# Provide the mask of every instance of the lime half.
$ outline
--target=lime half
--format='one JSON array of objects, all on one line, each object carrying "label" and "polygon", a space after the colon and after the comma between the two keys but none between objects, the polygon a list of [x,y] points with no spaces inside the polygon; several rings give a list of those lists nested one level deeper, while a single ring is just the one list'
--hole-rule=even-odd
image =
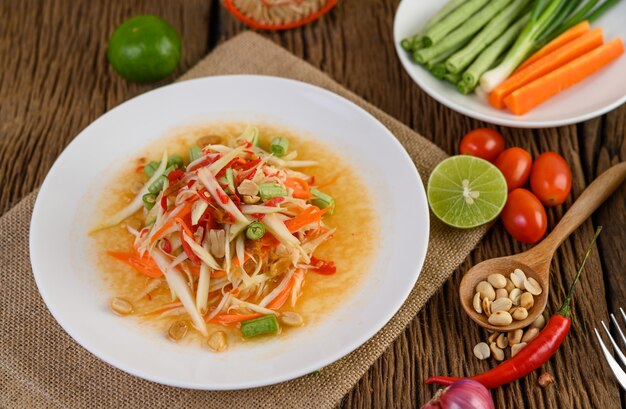
[{"label": "lime half", "polygon": [[427,190],[428,200],[433,213],[446,224],[459,228],[470,228],[482,225],[496,218],[504,207],[507,197],[507,185],[504,176],[494,165],[482,159],[466,155],[459,155],[448,158],[436,166],[429,178]]}]

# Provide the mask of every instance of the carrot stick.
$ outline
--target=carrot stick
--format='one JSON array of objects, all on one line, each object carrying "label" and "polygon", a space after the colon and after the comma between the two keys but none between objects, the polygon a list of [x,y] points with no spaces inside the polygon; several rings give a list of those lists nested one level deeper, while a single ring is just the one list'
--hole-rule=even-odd
[{"label": "carrot stick", "polygon": [[304,210],[304,211],[294,218],[285,222],[286,227],[288,228],[291,233],[295,232],[304,226],[311,223],[315,222],[320,221],[322,216],[331,208],[329,207],[322,210],[315,206],[310,206]]},{"label": "carrot stick", "polygon": [[274,310],[281,308],[284,304],[290,295],[296,280],[297,275],[300,274],[298,269],[292,276],[287,285],[276,297],[272,302],[267,305],[267,308]]},{"label": "carrot stick", "polygon": [[581,36],[590,31],[590,25],[588,21],[584,21],[567,30],[553,40],[534,54],[518,67],[517,72],[522,70],[539,59],[559,48],[571,41]]},{"label": "carrot stick", "polygon": [[522,115],[553,96],[579,82],[608,64],[624,53],[624,46],[621,39],[618,38],[595,49],[532,82],[516,90],[505,98],[505,104],[511,111],[517,115]]},{"label": "carrot stick", "polygon": [[184,203],[184,208],[178,213],[176,218],[172,218],[169,220],[155,232],[150,241],[150,246],[159,239],[161,238],[165,231],[166,231],[175,223],[177,218],[183,218],[189,214],[190,214],[192,210],[192,206],[195,201],[196,200],[192,200]]},{"label": "carrot stick", "polygon": [[299,178],[292,177],[285,179],[285,187],[293,189],[293,197],[303,199],[308,199],[314,196],[310,193],[310,189],[308,183],[304,180]]},{"label": "carrot stick", "polygon": [[138,253],[132,252],[129,253],[121,252],[106,251],[108,255],[134,268],[141,273],[149,277],[154,278],[161,277],[163,274],[156,264],[147,253],[143,257],[139,257]]},{"label": "carrot stick", "polygon": [[601,28],[597,28],[577,38],[532,63],[522,70],[517,72],[495,88],[490,94],[488,99],[490,104],[496,108],[504,109],[504,98],[517,89],[554,70],[598,47],[603,44],[603,34]]},{"label": "carrot stick", "polygon": [[227,325],[236,323],[260,317],[263,315],[259,313],[253,313],[251,314],[219,314],[212,318],[209,322],[214,324]]}]

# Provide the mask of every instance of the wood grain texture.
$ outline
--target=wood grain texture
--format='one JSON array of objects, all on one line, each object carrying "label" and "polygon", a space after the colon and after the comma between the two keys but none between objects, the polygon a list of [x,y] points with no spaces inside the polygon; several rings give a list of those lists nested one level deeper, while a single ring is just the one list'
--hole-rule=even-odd
[{"label": "wood grain texture", "polygon": [[[214,0],[94,1],[84,0],[0,0],[0,215],[41,183],[60,151],[90,122],[122,101],[172,80],[187,69],[219,43],[247,29]],[[557,310],[597,223],[606,226],[576,295],[572,332],[556,355],[542,369],[553,374],[557,383],[545,390],[536,385],[539,372],[493,392],[498,408],[619,407],[624,398],[604,363],[591,331],[609,313],[626,304],[626,284],[622,276],[626,253],[626,186],[622,186],[557,252],[552,264],[549,312]],[[322,70],[353,91],[405,123],[453,155],[463,133],[484,124],[451,111],[422,92],[402,70],[392,46],[392,26],[397,0],[343,0],[331,13],[313,24],[283,33],[264,33],[267,37]],[[422,385],[427,377],[435,374],[470,375],[488,369],[494,363],[476,361],[471,348],[487,334],[464,316],[456,293],[463,272],[481,260],[528,249],[511,239],[497,222],[480,245],[341,403],[342,408],[419,407],[433,395],[436,388]],[[540,130],[524,130],[498,127],[510,145],[522,146],[535,155],[551,149],[562,154],[573,168],[573,194],[563,206],[548,210],[550,226],[554,226],[569,205],[596,176],[613,164],[626,159],[626,109],[625,105],[602,117],[578,125]],[[128,84],[113,72],[106,60],[106,42],[114,27],[131,15],[152,13],[167,19],[183,37],[183,59],[175,75],[155,85]]]}]

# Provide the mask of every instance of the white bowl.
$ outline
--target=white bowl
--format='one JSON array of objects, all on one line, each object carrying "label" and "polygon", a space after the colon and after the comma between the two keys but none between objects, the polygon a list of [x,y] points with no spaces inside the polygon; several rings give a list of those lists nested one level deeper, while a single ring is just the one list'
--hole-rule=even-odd
[{"label": "white bowl", "polygon": [[[51,169],[40,191],[33,213],[30,235],[31,262],[39,290],[52,315],[76,341],[99,358],[133,375],[168,385],[200,389],[223,390],[256,387],[281,382],[312,372],[341,358],[367,341],[394,315],[409,294],[417,279],[426,254],[429,228],[428,208],[423,185],[409,156],[392,134],[367,112],[345,99],[323,89],[296,81],[263,76],[224,76],[199,79],[173,84],[139,96],[115,108],[88,126],[65,150]],[[110,295],[102,281],[102,275],[89,255],[87,232],[94,224],[88,220],[94,209],[96,196],[90,193],[107,179],[108,171],[123,159],[138,155],[152,141],[175,127],[218,120],[265,121],[312,135],[336,151],[365,177],[376,196],[376,209],[381,216],[381,242],[372,268],[356,291],[349,293],[342,305],[318,323],[307,326],[289,336],[266,342],[238,344],[225,353],[215,354],[195,344],[179,345],[168,341],[160,332],[147,330],[132,319],[124,319],[111,314],[107,306]]]},{"label": "white bowl", "polygon": [[[397,10],[394,23],[394,39],[396,51],[404,68],[417,85],[439,102],[456,111],[474,118],[499,125],[524,128],[541,128],[567,125],[587,120],[603,114],[617,107],[626,101],[626,56],[622,56],[618,59],[586,79],[540,105],[525,115],[517,116],[506,110],[495,109],[484,99],[475,94],[468,96],[460,94],[452,85],[445,81],[436,79],[425,69],[412,61],[408,54],[400,45],[400,40],[415,34],[448,0],[403,0]],[[626,26],[623,20],[626,15],[626,2],[620,2],[593,24],[594,27],[602,27],[606,41],[620,37],[626,41]]]}]

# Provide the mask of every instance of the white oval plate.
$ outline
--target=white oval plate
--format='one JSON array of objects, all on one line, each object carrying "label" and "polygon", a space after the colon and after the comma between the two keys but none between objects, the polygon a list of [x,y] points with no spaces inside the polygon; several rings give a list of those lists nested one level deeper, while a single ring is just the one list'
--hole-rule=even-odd
[{"label": "white oval plate", "polygon": [[[416,282],[426,254],[429,228],[428,206],[423,186],[415,167],[405,150],[390,132],[368,113],[351,102],[326,90],[300,82],[272,77],[250,76],[224,76],[199,79],[170,85],[139,96],[111,110],[83,130],[60,156],[44,181],[35,205],[30,232],[30,247],[33,270],[40,293],[52,314],[66,331],[82,346],[103,360],[131,374],[153,381],[174,386],[200,389],[223,390],[256,387],[286,381],[322,368],[351,352],[372,337],[399,309]],[[347,160],[367,181],[376,199],[377,212],[381,215],[381,235],[380,248],[371,269],[356,290],[347,295],[345,302],[328,316],[285,337],[265,342],[237,344],[225,353],[215,354],[196,344],[180,345],[169,342],[161,333],[110,313],[107,305],[110,295],[102,281],[102,274],[87,253],[87,232],[93,225],[88,216],[93,213],[95,198],[90,188],[106,181],[107,172],[125,159],[136,157],[152,141],[178,126],[227,120],[260,121],[286,127],[317,138]]]},{"label": "white oval plate", "polygon": [[[488,102],[475,94],[467,96],[461,94],[448,82],[437,79],[421,66],[413,62],[399,44],[402,39],[412,35],[448,1],[446,0],[403,0],[397,10],[394,22],[394,38],[396,51],[404,68],[417,85],[436,100],[454,110],[471,117],[498,125],[525,128],[539,128],[569,125],[590,119],[603,114],[617,107],[626,101],[626,56],[622,56],[618,59],[578,84],[564,91],[522,116],[517,116],[506,110],[499,110],[490,106]],[[626,26],[623,21],[626,11],[626,2],[620,2],[593,24],[594,27],[602,27],[606,41],[620,37],[626,41]]]}]

